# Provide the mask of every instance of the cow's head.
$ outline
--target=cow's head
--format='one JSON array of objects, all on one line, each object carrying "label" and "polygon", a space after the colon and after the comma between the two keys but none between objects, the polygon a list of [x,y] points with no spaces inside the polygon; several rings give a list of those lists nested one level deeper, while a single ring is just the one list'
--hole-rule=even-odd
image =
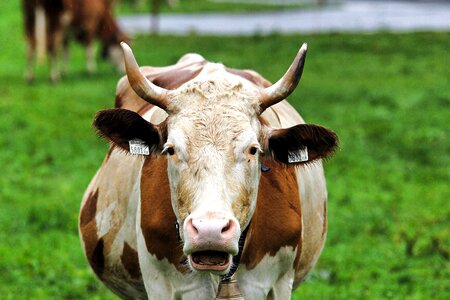
[{"label": "cow's head", "polygon": [[295,88],[301,77],[307,49],[304,44],[288,71],[279,81],[270,87],[262,89],[238,76],[225,72],[223,66],[210,64],[195,78],[174,90],[167,90],[155,85],[142,75],[129,47],[123,43],[128,79],[135,92],[145,100],[165,110],[169,117],[159,125],[149,123],[136,113],[121,109],[105,110],[97,115],[95,126],[107,139],[129,152],[129,140],[140,139],[148,145],[152,154],[166,156],[168,161],[168,171],[173,209],[180,225],[180,234],[183,241],[183,250],[192,269],[224,274],[230,270],[232,256],[238,254],[238,244],[241,233],[248,225],[255,210],[260,174],[260,160],[262,156],[274,160],[287,167],[293,167],[329,156],[337,147],[337,138],[334,132],[320,126],[303,124],[283,129],[272,129],[261,121],[260,115],[265,109],[287,97]]}]

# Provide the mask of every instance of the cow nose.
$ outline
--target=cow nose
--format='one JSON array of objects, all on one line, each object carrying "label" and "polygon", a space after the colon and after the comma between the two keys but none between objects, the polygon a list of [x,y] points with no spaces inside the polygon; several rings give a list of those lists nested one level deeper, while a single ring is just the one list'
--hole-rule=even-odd
[{"label": "cow nose", "polygon": [[233,238],[235,234],[237,227],[234,221],[230,219],[222,218],[206,219],[208,218],[198,218],[194,219],[190,219],[187,223],[187,227],[188,235],[195,240],[197,244],[202,244],[212,242],[216,243],[222,241],[226,241]]}]

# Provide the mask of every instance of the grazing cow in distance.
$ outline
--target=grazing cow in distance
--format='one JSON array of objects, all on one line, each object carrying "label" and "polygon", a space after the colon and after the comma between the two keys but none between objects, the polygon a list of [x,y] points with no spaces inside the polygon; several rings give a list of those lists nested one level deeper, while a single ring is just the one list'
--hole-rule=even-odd
[{"label": "grazing cow in distance", "polygon": [[327,192],[321,159],[331,156],[339,144],[335,132],[318,125],[306,124],[292,106],[284,99],[293,92],[302,75],[307,49],[304,43],[284,77],[272,85],[255,71],[231,69],[221,64],[208,62],[199,54],[186,54],[174,65],[166,67],[139,67],[129,47],[123,43],[127,75],[118,82],[115,109],[99,111],[93,125],[103,137],[111,142],[108,154],[85,192],[80,211],[79,230],[85,254],[94,273],[113,292],[126,299],[232,299],[290,299],[292,289],[298,286],[315,264],[324,244],[327,228],[326,206]]},{"label": "grazing cow in distance", "polygon": [[[102,48],[102,58],[108,58],[120,71],[124,70],[122,53],[120,46],[120,41],[128,41],[128,37],[121,31],[113,15],[110,0],[22,0],[27,47],[27,63],[25,73],[25,79],[30,82],[34,80],[34,70],[36,58],[40,60],[48,53],[50,57],[50,78],[52,82],[57,82],[66,70],[68,62],[68,48],[70,39],[74,38],[84,46],[86,50],[87,71],[91,73],[95,72],[96,66],[94,49],[96,40],[100,41]],[[61,67],[61,54],[63,58]]]}]

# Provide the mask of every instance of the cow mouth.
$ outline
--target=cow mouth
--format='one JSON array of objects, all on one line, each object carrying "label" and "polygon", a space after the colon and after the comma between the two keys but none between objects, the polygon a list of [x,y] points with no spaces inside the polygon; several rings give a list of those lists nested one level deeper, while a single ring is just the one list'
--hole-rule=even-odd
[{"label": "cow mouth", "polygon": [[206,271],[223,272],[227,270],[230,265],[231,261],[231,254],[224,252],[218,251],[209,250],[203,251],[195,252],[190,255],[190,261],[192,266],[196,269],[202,271]]}]

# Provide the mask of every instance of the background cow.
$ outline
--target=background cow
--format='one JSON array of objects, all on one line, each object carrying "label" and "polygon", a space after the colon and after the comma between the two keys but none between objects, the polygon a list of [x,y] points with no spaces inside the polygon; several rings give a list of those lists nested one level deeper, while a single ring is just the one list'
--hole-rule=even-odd
[{"label": "background cow", "polygon": [[68,51],[69,39],[74,38],[85,46],[86,50],[87,69],[90,74],[95,71],[96,67],[94,51],[94,42],[97,38],[102,44],[102,57],[110,60],[119,70],[123,70],[123,59],[119,44],[122,41],[127,41],[128,37],[120,30],[112,12],[110,0],[23,0],[23,5],[24,20],[27,44],[27,64],[24,78],[28,81],[34,80],[34,66],[37,54],[38,60],[42,60],[46,53],[50,53],[50,78],[52,82],[57,82],[60,78],[61,71],[59,59],[62,53],[64,57],[62,72],[66,71],[69,55]]},{"label": "background cow", "polygon": [[[79,227],[85,254],[96,275],[113,291],[124,298],[145,299],[214,299],[219,289],[226,296],[226,286],[238,287],[245,299],[289,299],[293,288],[301,282],[317,261],[324,243],[327,229],[326,208],[327,194],[321,159],[332,155],[338,143],[335,133],[321,126],[305,124],[302,118],[284,99],[296,88],[302,74],[307,48],[303,46],[285,75],[273,86],[256,72],[231,69],[208,61],[196,54],[185,55],[173,66],[158,68],[149,67],[139,68],[129,47],[123,43],[128,78],[120,79],[116,96],[116,108],[99,112],[94,123],[100,134],[112,142],[108,155],[86,191],[82,202]],[[148,154],[143,156],[129,153]]]}]

